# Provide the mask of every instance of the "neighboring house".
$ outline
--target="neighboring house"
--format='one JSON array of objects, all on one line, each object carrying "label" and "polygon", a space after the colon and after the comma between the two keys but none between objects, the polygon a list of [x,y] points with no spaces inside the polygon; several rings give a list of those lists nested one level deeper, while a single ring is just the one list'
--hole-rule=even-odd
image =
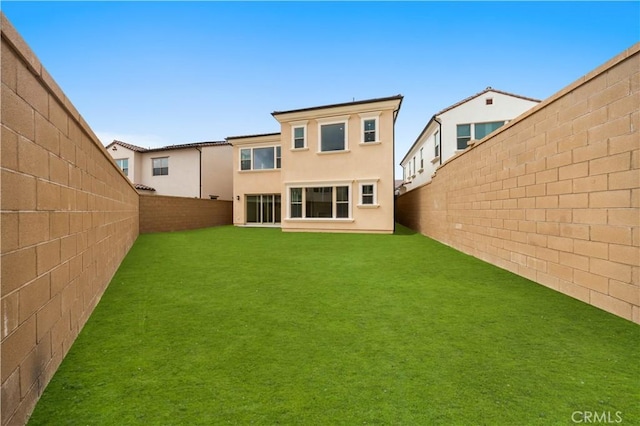
[{"label": "neighboring house", "polygon": [[280,226],[283,231],[315,231],[392,233],[394,229],[394,125],[403,97],[397,96],[286,111],[276,111],[271,114],[280,123],[281,133],[228,137],[227,141],[233,145],[234,225]]},{"label": "neighboring house", "polygon": [[233,187],[232,180],[232,148],[230,144],[224,141],[214,142],[205,142],[166,146],[161,148],[145,148],[115,140],[105,147],[115,161],[139,192],[163,195],[203,198],[217,198],[223,200],[231,200]]},{"label": "neighboring house", "polygon": [[438,166],[464,149],[475,140],[480,140],[506,123],[538,104],[540,100],[530,98],[501,91],[489,87],[483,91],[450,106],[434,114],[429,121],[400,163],[403,169],[403,185],[399,192],[405,192],[430,181]]}]

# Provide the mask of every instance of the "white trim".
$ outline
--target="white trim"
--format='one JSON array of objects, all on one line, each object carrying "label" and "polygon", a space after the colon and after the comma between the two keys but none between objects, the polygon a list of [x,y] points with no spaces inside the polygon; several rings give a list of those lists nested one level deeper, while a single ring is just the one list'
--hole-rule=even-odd
[{"label": "white trim", "polygon": [[[308,120],[301,121],[289,123],[291,127],[291,144],[290,146],[292,150],[299,150],[308,149],[308,131],[307,126]],[[303,130],[303,146],[298,148],[295,147],[295,129],[302,128]]]},{"label": "white trim", "polygon": [[[318,119],[317,122],[318,127],[317,138],[317,153],[340,153],[349,151],[349,116],[342,116],[340,117],[334,117],[323,119]],[[335,124],[339,124],[344,123],[344,148],[340,150],[322,151],[322,126],[330,125]]]},{"label": "white trim", "polygon": [[[276,171],[281,170],[282,167],[277,167],[277,148],[280,147],[280,158],[282,162],[282,149],[280,144],[273,144],[269,145],[262,145],[246,147],[239,148],[238,154],[238,158],[239,162],[237,172],[253,172],[272,171]],[[273,154],[274,168],[260,169],[254,169],[254,161],[253,150],[262,148],[273,148]],[[242,169],[242,150],[250,150],[250,162],[251,167],[248,169]]]},{"label": "white trim", "polygon": [[[285,187],[286,215],[280,220],[297,221],[324,221],[328,222],[345,221],[353,221],[353,190],[352,185],[353,181],[347,180],[341,181],[300,182],[293,182],[285,183]],[[336,187],[346,187],[348,188],[348,218],[309,218],[305,217],[306,213],[306,197],[304,189],[301,193],[301,213],[302,217],[291,218],[291,188],[298,188],[305,189],[307,188],[332,187],[332,209],[334,217],[337,212],[337,194]]]},{"label": "white trim", "polygon": [[[380,112],[375,113],[359,114],[361,119],[360,130],[360,144],[368,144],[381,143],[380,136],[380,131],[379,120]],[[367,142],[365,140],[365,121],[374,119],[375,125],[375,140]]]},{"label": "white trim", "polygon": [[[379,179],[373,179],[369,180],[358,180],[359,195],[358,202],[358,207],[364,206],[375,207],[379,206],[377,194],[378,190],[378,183]],[[373,186],[373,199],[371,204],[367,204],[363,202],[363,195],[364,197],[363,188],[364,185],[369,185]]]}]

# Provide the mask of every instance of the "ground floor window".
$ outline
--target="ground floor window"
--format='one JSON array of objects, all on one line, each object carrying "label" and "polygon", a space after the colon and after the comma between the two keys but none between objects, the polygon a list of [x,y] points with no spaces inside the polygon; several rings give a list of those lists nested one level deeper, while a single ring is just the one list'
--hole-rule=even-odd
[{"label": "ground floor window", "polygon": [[281,196],[278,194],[261,194],[257,195],[246,195],[246,223],[274,224],[281,222]]},{"label": "ground floor window", "polygon": [[312,219],[316,218],[337,219],[350,218],[351,204],[351,187],[348,185],[337,185],[333,186],[301,187],[293,187],[289,188],[289,218],[308,218]]}]

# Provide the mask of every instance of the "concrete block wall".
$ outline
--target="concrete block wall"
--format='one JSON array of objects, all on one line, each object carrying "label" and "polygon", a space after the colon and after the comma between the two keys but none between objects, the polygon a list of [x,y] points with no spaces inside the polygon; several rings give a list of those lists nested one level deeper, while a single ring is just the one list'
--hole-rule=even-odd
[{"label": "concrete block wall", "polygon": [[398,221],[424,234],[462,251],[619,316],[640,324],[640,133],[640,43],[577,81],[439,168],[432,182],[399,197],[396,204]]},{"label": "concrete block wall", "polygon": [[140,195],[140,233],[165,232],[187,230],[232,224],[232,213],[233,203],[230,201],[154,195]]},{"label": "concrete block wall", "polygon": [[1,97],[0,244],[0,305],[1,425],[22,425],[26,422],[38,399],[96,305],[119,265],[138,235],[138,194],[111,159],[87,124],[5,17],[1,13]]}]

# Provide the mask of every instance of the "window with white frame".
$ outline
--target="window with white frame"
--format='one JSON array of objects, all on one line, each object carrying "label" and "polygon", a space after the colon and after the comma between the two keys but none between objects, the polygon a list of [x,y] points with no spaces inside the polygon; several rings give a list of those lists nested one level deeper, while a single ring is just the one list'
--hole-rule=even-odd
[{"label": "window with white frame", "polygon": [[482,139],[486,136],[494,131],[504,125],[505,121],[497,121],[499,122],[477,123],[474,124],[474,139],[478,140]]},{"label": "window with white frame", "polygon": [[416,167],[416,159],[415,155],[412,159],[412,165],[413,175],[415,175],[417,170]]},{"label": "window with white frame", "polygon": [[302,206],[302,188],[290,188],[290,218],[302,218],[303,209]]},{"label": "window with white frame", "polygon": [[436,131],[434,135],[434,157],[439,157],[440,155],[440,143],[439,132]]},{"label": "window with white frame", "polygon": [[240,151],[240,170],[244,171],[255,170],[268,170],[281,168],[281,146],[271,146],[269,147],[242,148]]},{"label": "window with white frame", "polygon": [[457,150],[467,149],[468,143],[471,139],[478,140],[482,139],[505,124],[505,121],[499,121],[495,122],[465,124],[457,125]]},{"label": "window with white frame", "polygon": [[115,161],[117,165],[123,172],[125,176],[128,176],[128,158],[124,158],[126,159],[116,159]]},{"label": "window with white frame", "polygon": [[468,143],[471,139],[471,124],[462,124],[457,126],[457,150],[463,150],[467,148]]},{"label": "window with white frame", "polygon": [[377,142],[377,118],[372,118],[363,120],[363,142]]},{"label": "window with white frame", "polygon": [[152,158],[152,176],[159,176],[168,175],[169,166],[168,165],[168,157],[164,157],[160,158]]},{"label": "window with white frame", "polygon": [[359,183],[360,193],[359,206],[378,206],[377,197],[377,183],[372,181],[363,181]]},{"label": "window with white frame", "polygon": [[333,185],[335,186],[303,187],[289,187],[289,218],[320,219],[346,219],[350,218],[351,204],[350,189],[350,185]]},{"label": "window with white frame", "polygon": [[421,147],[420,150],[420,170],[422,171],[424,168],[424,164],[423,151],[424,147]]},{"label": "window with white frame", "polygon": [[347,121],[345,118],[344,120],[331,122],[319,122],[319,129],[320,141],[319,148],[319,152],[347,151],[348,147],[347,134],[348,136],[348,126]]},{"label": "window with white frame", "polygon": [[379,117],[380,113],[366,113],[360,114],[361,122],[361,143],[371,143],[380,142],[379,127]]},{"label": "window with white frame", "polygon": [[306,125],[297,125],[292,127],[292,145],[293,149],[301,149],[306,147]]},{"label": "window with white frame", "polygon": [[249,148],[245,149],[241,149],[240,152],[240,170],[251,170],[251,150],[252,149]]}]

